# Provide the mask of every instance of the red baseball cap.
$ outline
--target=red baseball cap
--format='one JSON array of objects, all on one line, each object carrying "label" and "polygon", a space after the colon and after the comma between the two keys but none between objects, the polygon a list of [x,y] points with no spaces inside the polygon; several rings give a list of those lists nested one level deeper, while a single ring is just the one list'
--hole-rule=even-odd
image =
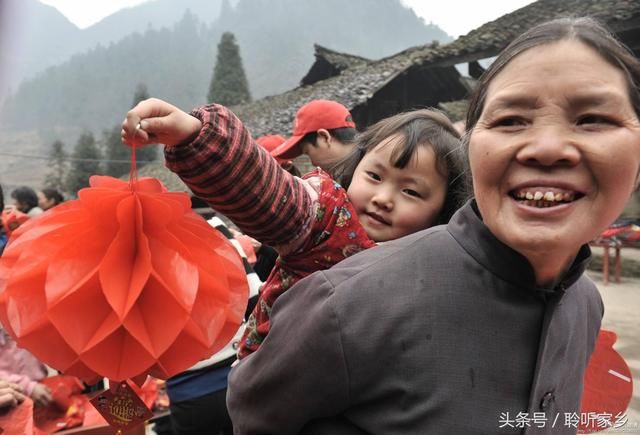
[{"label": "red baseball cap", "polygon": [[313,100],[300,108],[296,114],[292,136],[270,153],[274,156],[285,160],[294,158],[302,154],[302,151],[297,145],[304,136],[309,133],[315,132],[320,129],[326,129],[328,130],[347,127],[351,128],[355,128],[355,124],[349,111],[346,107],[337,102],[329,100]]},{"label": "red baseball cap", "polygon": [[281,158],[273,155],[273,151],[280,145],[285,142],[285,138],[279,135],[265,135],[254,140],[273,156],[280,164],[285,163],[291,160]]}]

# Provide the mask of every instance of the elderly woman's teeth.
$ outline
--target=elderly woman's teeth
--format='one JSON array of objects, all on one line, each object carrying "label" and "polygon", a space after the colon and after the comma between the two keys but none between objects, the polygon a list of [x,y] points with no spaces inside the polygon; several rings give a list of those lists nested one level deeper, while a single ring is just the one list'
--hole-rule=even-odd
[{"label": "elderly woman's teeth", "polygon": [[515,193],[514,197],[529,206],[542,207],[550,207],[562,203],[570,202],[574,200],[576,196],[575,192],[562,191],[521,190]]}]

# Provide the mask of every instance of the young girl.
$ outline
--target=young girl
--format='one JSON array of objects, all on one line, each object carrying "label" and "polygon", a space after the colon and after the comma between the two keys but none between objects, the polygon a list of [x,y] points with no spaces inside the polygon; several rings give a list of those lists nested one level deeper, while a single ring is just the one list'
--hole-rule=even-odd
[{"label": "young girl", "polygon": [[164,143],[167,166],[179,175],[198,197],[205,199],[216,210],[231,218],[243,232],[278,250],[280,256],[274,269],[265,283],[240,345],[239,357],[244,357],[257,349],[268,332],[271,308],[278,297],[298,281],[316,271],[327,269],[349,256],[382,242],[395,239],[447,221],[457,206],[462,167],[458,159],[459,135],[444,115],[426,109],[400,114],[378,122],[361,136],[353,155],[338,169],[347,191],[319,169],[299,179],[282,170],[274,159],[252,140],[244,125],[225,107],[214,104],[195,109],[190,115],[161,100],[151,99],[142,102],[129,112],[123,124],[123,141],[130,144]]}]

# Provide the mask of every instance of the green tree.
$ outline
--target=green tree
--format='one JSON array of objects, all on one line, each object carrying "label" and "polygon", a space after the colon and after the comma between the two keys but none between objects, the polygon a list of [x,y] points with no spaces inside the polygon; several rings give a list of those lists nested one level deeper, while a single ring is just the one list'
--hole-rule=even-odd
[{"label": "green tree", "polygon": [[53,143],[49,157],[49,161],[48,165],[49,169],[44,178],[43,183],[45,187],[54,188],[62,192],[65,191],[65,177],[68,171],[69,167],[67,159],[67,154],[64,149],[64,144],[58,140]]},{"label": "green tree", "polygon": [[235,40],[235,36],[230,32],[224,32],[218,45],[217,58],[207,97],[209,102],[214,102],[229,106],[245,103],[251,101],[248,83],[243,66],[239,48]]},{"label": "green tree", "polygon": [[[136,159],[137,163],[135,167],[139,168],[148,162],[157,160],[158,154],[158,147],[155,145],[148,145],[143,147],[136,149]],[[148,90],[145,84],[141,83],[137,85],[134,95],[132,107],[136,106],[140,102],[150,97]],[[128,158],[130,158],[130,151],[126,149]],[[120,135],[120,130],[118,127],[118,142]],[[122,142],[119,148],[123,148]]]},{"label": "green tree", "polygon": [[67,192],[75,195],[79,189],[88,186],[89,176],[100,173],[101,154],[94,137],[92,133],[83,133],[79,138],[72,154],[71,165],[66,181]]}]

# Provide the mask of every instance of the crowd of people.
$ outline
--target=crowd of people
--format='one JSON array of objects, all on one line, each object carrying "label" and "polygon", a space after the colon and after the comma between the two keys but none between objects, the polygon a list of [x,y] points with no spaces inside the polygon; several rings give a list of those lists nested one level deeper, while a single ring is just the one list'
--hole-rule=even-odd
[{"label": "crowd of people", "polygon": [[29,186],[20,186],[11,191],[10,198],[10,203],[5,204],[4,192],[0,184],[0,209],[3,212],[0,216],[0,254],[2,253],[10,235],[20,224],[31,218],[36,217],[45,211],[63,202],[65,197],[56,189],[52,188],[44,188],[38,192]]},{"label": "crowd of people", "polygon": [[[536,433],[577,433],[577,426],[565,422],[564,415],[580,412],[584,376],[599,333],[604,307],[596,286],[584,273],[591,255],[588,244],[619,216],[631,195],[640,188],[640,61],[600,24],[591,18],[567,18],[544,23],[526,31],[506,48],[479,79],[462,129],[437,110],[421,109],[395,114],[358,130],[348,109],[336,101],[314,100],[299,108],[289,139],[274,134],[254,139],[241,120],[224,106],[212,103],[187,112],[155,97],[141,102],[127,113],[122,126],[122,141],[129,145],[164,144],[166,164],[200,197],[238,226],[232,233],[216,218],[210,223],[234,243],[243,257],[251,290],[245,321],[228,347],[167,382],[172,409],[167,433],[188,434],[321,433],[325,434],[522,433],[523,427],[504,424],[505,416],[534,415],[549,423],[526,429]],[[12,191],[15,208],[31,217],[63,200],[47,189],[26,194],[23,188]],[[27,395],[46,402],[46,394],[36,395],[0,370],[0,405],[15,406]],[[317,169],[301,176],[292,161],[305,153]]]},{"label": "crowd of people", "polygon": [[[49,375],[47,368],[30,353],[26,350],[19,347],[0,324],[0,408],[6,408],[16,406],[21,403],[28,397],[38,406],[47,406],[52,400],[51,391],[47,386],[39,382]],[[51,188],[45,188],[37,192],[29,186],[20,186],[10,192],[11,203],[5,204],[3,190],[0,185],[0,208],[2,212],[0,219],[0,255],[1,255],[11,233],[21,224],[27,220],[36,218],[45,211],[64,201],[64,197],[58,190]]]}]

